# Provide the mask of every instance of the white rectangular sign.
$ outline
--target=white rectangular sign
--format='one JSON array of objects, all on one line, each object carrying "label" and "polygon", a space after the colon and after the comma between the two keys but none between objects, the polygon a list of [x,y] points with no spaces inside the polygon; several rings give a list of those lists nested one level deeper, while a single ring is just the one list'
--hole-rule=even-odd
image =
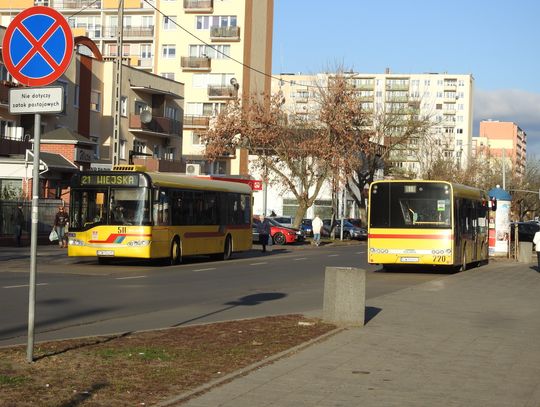
[{"label": "white rectangular sign", "polygon": [[12,88],[9,92],[9,112],[12,114],[56,113],[62,112],[64,108],[63,87],[43,87],[41,88]]}]

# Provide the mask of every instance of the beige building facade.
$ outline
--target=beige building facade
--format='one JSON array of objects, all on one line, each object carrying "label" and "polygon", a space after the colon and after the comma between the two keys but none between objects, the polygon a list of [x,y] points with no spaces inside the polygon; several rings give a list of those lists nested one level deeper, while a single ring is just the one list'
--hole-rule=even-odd
[{"label": "beige building facade", "polygon": [[[125,63],[137,69],[185,84],[185,110],[172,119],[183,122],[182,143],[178,152],[183,154],[185,163],[193,163],[201,173],[247,173],[247,155],[238,154],[210,164],[204,160],[204,147],[200,140],[200,133],[208,128],[210,121],[227,102],[239,94],[269,92],[272,57],[273,0],[124,0],[123,38],[122,55]],[[37,5],[53,7],[64,15],[73,29],[74,35],[86,36],[95,42],[105,61],[112,60],[119,54],[117,45],[119,18],[118,0],[15,0],[0,3],[0,24],[7,26],[13,17],[23,9]],[[103,106],[113,102],[107,88],[103,94]],[[148,140],[147,146],[138,147],[143,152],[155,154],[149,146],[155,140]],[[166,149],[161,149],[159,155],[166,158]]]},{"label": "beige building facade", "polygon": [[480,121],[479,130],[479,136],[474,139],[476,147],[477,155],[491,158],[504,159],[507,163],[511,165],[513,172],[519,177],[524,176],[526,164],[527,133],[514,122],[509,122],[493,120]]}]

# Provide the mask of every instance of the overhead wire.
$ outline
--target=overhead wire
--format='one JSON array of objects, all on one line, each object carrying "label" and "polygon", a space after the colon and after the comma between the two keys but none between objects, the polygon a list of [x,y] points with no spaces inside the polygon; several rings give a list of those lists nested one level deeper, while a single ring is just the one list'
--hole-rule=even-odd
[{"label": "overhead wire", "polygon": [[[242,66],[262,75],[278,81],[281,83],[287,83],[291,85],[297,84],[293,81],[286,80],[276,76],[269,74],[243,62],[223,52],[211,44],[208,43],[201,38],[182,26],[176,21],[172,18],[164,13],[158,8],[152,4],[149,0],[142,0],[146,3],[158,13],[162,16],[166,18],[179,28],[206,46],[210,47],[218,53]],[[310,87],[320,89],[320,87],[313,85],[303,84],[299,86]]]}]

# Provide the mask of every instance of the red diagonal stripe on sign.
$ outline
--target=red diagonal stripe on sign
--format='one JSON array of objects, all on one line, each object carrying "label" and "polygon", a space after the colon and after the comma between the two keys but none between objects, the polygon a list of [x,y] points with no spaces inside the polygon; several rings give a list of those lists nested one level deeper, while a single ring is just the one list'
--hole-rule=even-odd
[{"label": "red diagonal stripe on sign", "polygon": [[50,55],[43,47],[43,45],[52,35],[60,25],[58,21],[55,21],[47,31],[43,34],[39,40],[36,40],[30,31],[22,24],[18,27],[24,37],[31,43],[33,47],[21,60],[15,67],[15,69],[20,70],[24,67],[29,60],[38,52],[53,68],[53,69],[57,69],[59,65],[56,62]]}]

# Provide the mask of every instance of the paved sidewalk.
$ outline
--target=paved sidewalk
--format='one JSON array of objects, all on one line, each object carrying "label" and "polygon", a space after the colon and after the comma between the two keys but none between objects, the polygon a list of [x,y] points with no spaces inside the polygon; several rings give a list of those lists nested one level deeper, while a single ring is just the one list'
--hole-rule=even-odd
[{"label": "paved sidewalk", "polygon": [[[323,341],[231,381],[182,404],[189,407],[342,406],[517,406],[540,407],[540,275],[532,264],[515,263],[507,260],[497,260],[485,266],[439,279],[370,300],[366,305],[380,310],[363,328],[346,329]],[[184,394],[160,405],[180,405]]]}]

